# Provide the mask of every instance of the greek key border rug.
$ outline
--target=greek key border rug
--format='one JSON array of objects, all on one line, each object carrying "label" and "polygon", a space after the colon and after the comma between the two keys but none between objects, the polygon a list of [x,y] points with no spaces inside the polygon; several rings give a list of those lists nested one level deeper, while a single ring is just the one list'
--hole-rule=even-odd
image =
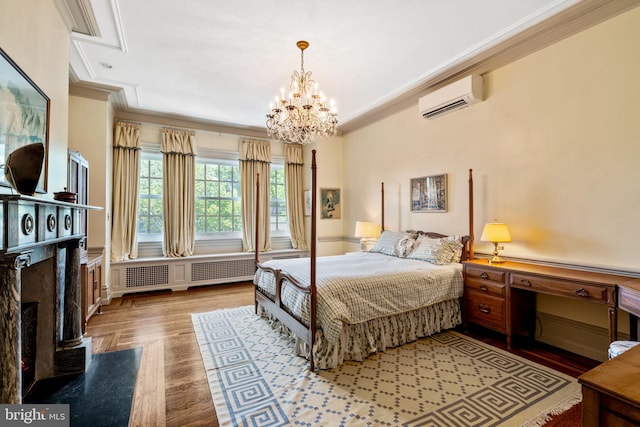
[{"label": "greek key border rug", "polygon": [[363,362],[347,362],[337,369],[312,372],[308,371],[308,361],[294,354],[292,341],[272,328],[268,321],[255,315],[253,306],[191,315],[205,367],[218,420],[221,426],[281,426],[289,424],[303,426],[469,426],[504,426],[543,425],[550,415],[561,413],[581,400],[580,386],[575,379],[455,332],[449,331],[371,356]]}]

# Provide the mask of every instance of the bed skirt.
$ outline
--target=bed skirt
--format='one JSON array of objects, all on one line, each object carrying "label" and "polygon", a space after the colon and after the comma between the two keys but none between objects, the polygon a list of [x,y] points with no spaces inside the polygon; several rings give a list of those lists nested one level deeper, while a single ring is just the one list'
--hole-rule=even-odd
[{"label": "bed skirt", "polygon": [[[461,324],[462,318],[459,298],[440,302],[433,305],[388,317],[380,318],[357,324],[344,324],[338,342],[331,343],[326,340],[321,329],[317,330],[313,348],[315,365],[320,369],[329,369],[341,365],[345,360],[362,361],[368,356],[377,352],[381,352],[388,348],[396,347],[439,332],[443,330],[453,328]],[[308,358],[309,350],[307,344],[300,339],[292,335],[290,331],[267,310],[258,304],[258,315],[268,319],[274,328],[289,335],[295,342],[295,348],[296,354]]]}]

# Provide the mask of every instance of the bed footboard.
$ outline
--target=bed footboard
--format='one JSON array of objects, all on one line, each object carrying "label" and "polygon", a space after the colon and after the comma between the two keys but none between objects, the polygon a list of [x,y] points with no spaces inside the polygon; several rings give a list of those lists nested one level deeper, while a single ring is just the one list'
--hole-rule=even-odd
[{"label": "bed footboard", "polygon": [[[315,338],[315,330],[310,326],[315,324],[315,321],[308,326],[293,315],[289,311],[282,301],[282,289],[285,279],[291,285],[295,286],[298,290],[308,295],[311,302],[311,287],[299,282],[289,275],[281,270],[272,268],[261,264],[257,264],[257,268],[273,274],[275,281],[275,290],[273,298],[269,295],[263,293],[257,283],[255,287],[255,304],[256,314],[258,304],[268,311],[290,330],[292,334],[298,337],[307,344],[310,350],[309,358],[310,362],[310,369],[314,370],[313,349],[313,345]],[[309,304],[310,318],[315,319],[315,312],[316,308],[315,304]]]}]

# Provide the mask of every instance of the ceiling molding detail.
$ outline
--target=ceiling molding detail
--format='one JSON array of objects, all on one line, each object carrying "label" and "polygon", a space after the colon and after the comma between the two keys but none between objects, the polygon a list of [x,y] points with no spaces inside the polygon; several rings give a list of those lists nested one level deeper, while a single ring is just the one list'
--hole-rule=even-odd
[{"label": "ceiling molding detail", "polygon": [[63,20],[69,31],[84,34],[90,36],[100,36],[100,33],[90,0],[54,0],[54,1]]}]

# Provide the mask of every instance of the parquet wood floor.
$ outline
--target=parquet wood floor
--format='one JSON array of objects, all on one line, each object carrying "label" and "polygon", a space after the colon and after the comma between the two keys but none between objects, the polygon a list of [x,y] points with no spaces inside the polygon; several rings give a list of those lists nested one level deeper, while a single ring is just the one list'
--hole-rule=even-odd
[{"label": "parquet wood floor", "polygon": [[[218,426],[203,364],[192,326],[190,314],[253,304],[253,286],[250,282],[194,288],[188,291],[138,294],[113,299],[109,305],[103,306],[101,314],[94,315],[88,323],[87,335],[92,337],[94,353],[137,347],[144,348],[133,404],[130,426]],[[521,346],[515,346],[511,352],[576,377],[597,365],[595,361],[542,345],[525,343]],[[505,350],[504,338],[482,330],[471,330],[468,334]]]}]

